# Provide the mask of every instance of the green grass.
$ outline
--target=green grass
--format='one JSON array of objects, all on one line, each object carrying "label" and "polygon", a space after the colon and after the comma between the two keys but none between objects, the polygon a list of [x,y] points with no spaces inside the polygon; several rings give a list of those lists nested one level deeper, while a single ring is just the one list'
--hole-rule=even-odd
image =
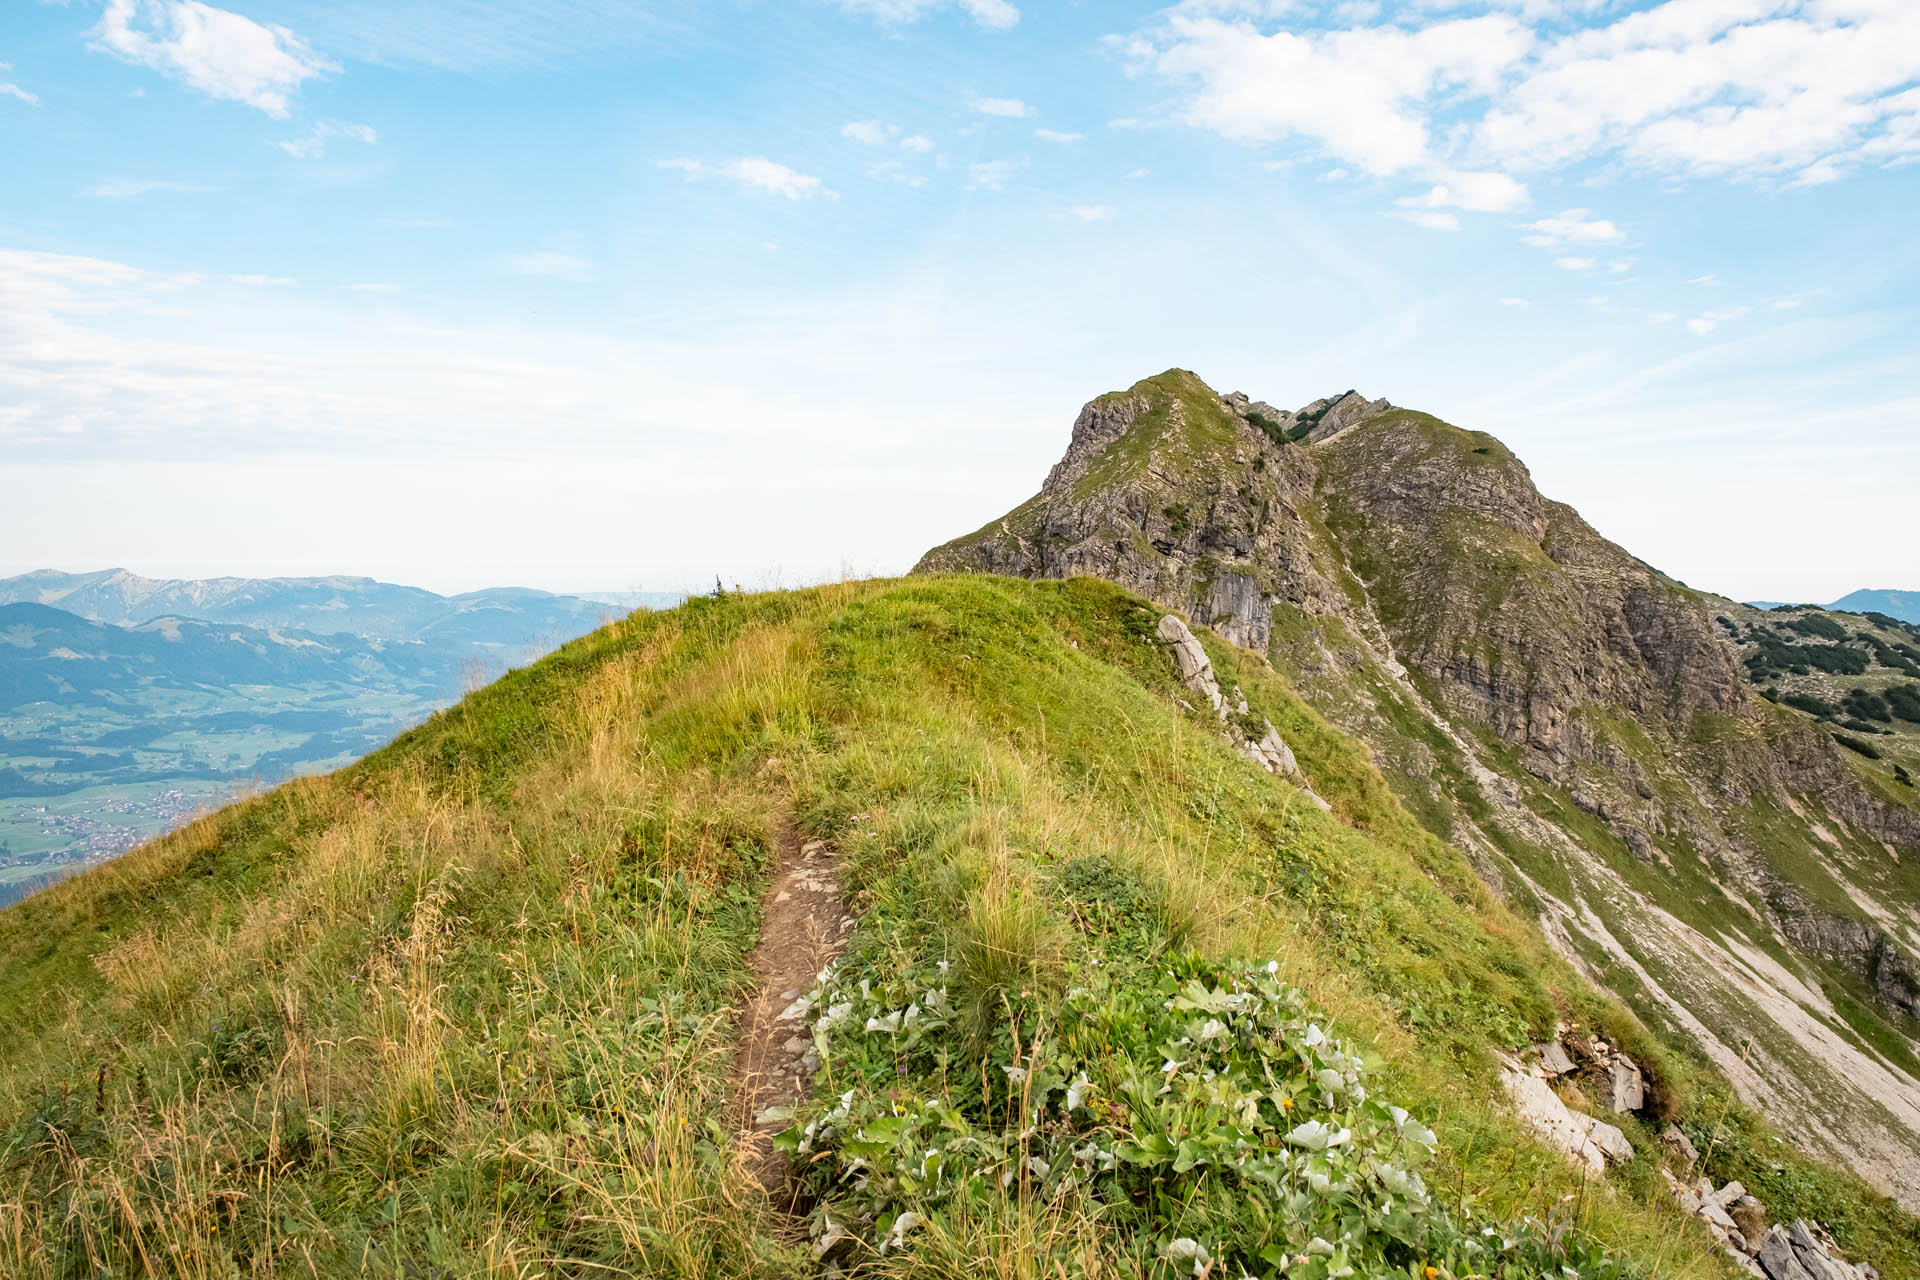
[{"label": "green grass", "polygon": [[[1643,1175],[1595,1188],[1514,1128],[1489,1053],[1530,1042],[1561,1020],[1614,1035],[1680,1094],[1713,1082],[1668,1059],[1622,1008],[1596,995],[1399,803],[1361,744],[1330,726],[1259,661],[1207,639],[1217,665],[1286,736],[1332,815],[1230,749],[1209,716],[1183,712],[1152,609],[1109,585],[960,576],[701,600],[614,624],[471,696],[356,766],[233,806],[0,915],[0,1275],[19,1276],[306,1274],[745,1277],[811,1274],[805,1236],[750,1182],[726,1081],[774,833],[782,820],[838,845],[860,922],[838,980],[887,988],[949,960],[966,1024],[947,1044],[947,1068],[988,1063],[1004,1012],[1018,1031],[1078,974],[1101,968],[1124,1003],[1172,963],[1274,965],[1366,1059],[1377,1088],[1437,1130],[1440,1152],[1424,1173],[1437,1202],[1478,1222],[1553,1221],[1586,1275],[1603,1249],[1630,1275],[1722,1276],[1706,1240]],[[1069,1205],[1034,1202],[1019,1186],[946,1210],[916,1247],[855,1259],[870,1274],[1116,1276],[1154,1269],[1142,1243],[1179,1228],[1169,1209],[1090,1192]],[[1889,1280],[1912,1280],[1919,1252],[1890,1233],[1906,1219],[1860,1193],[1841,1240],[1866,1243]],[[926,1086],[921,1066],[902,1063],[901,1089]],[[842,1091],[830,1057],[822,1101]]]}]

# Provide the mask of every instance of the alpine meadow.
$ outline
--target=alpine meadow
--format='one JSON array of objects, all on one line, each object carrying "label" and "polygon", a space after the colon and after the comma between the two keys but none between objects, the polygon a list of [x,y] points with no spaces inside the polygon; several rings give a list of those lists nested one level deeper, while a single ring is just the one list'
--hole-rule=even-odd
[{"label": "alpine meadow", "polygon": [[1920,1280],[1920,240],[1920,0],[40,0],[0,20],[0,1280]]}]

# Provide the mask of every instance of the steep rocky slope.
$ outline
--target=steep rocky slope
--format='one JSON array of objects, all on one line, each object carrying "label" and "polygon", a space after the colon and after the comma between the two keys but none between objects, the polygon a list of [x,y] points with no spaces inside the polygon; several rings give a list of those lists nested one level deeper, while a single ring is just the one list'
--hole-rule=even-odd
[{"label": "steep rocky slope", "polygon": [[917,570],[1107,577],[1270,659],[1324,715],[1366,739],[1392,785],[1431,831],[1454,844],[1580,968],[1624,997],[1648,1023],[1710,1060],[1806,1148],[1845,1162],[1910,1205],[1920,1205],[1920,873],[1920,812],[1892,764],[1838,745],[1831,725],[1762,697],[1749,683],[1750,629],[1714,621],[1726,608],[1645,565],[1536,490],[1524,465],[1494,438],[1350,392],[1287,414],[1173,370],[1085,406],[1066,454],[1035,497],[983,529],[927,553]]}]

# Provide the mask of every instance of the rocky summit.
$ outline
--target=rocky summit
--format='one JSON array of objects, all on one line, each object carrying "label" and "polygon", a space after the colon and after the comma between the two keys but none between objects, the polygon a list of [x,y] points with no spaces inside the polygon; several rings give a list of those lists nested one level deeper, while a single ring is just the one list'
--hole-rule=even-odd
[{"label": "rocky summit", "polygon": [[[1852,1169],[1914,1209],[1920,1194],[1920,810],[1906,769],[1756,675],[1756,645],[1785,643],[1603,538],[1571,508],[1541,495],[1523,463],[1496,439],[1351,390],[1288,412],[1237,393],[1222,396],[1189,371],[1172,370],[1086,404],[1065,453],[1034,497],[977,531],[927,552],[915,572],[1106,578],[1265,658],[1323,716],[1365,740],[1399,798],[1432,834],[1452,845],[1582,973],[1617,994],[1665,1041],[1712,1064],[1795,1144]],[[1897,681],[1902,640],[1833,624],[1860,671]],[[1658,1089],[1648,1089],[1636,1108],[1658,1113]]]}]

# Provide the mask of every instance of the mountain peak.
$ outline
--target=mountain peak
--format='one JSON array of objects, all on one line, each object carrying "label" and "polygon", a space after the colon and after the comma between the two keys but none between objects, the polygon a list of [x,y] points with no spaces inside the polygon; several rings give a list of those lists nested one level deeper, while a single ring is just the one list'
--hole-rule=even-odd
[{"label": "mountain peak", "polygon": [[[1802,1016],[1795,992],[1838,982],[1870,994],[1891,1025],[1920,1012],[1920,969],[1907,934],[1855,904],[1906,898],[1889,877],[1920,845],[1920,812],[1905,774],[1864,738],[1847,739],[1754,693],[1719,608],[1602,537],[1573,510],[1540,494],[1523,462],[1494,437],[1348,390],[1287,412],[1238,392],[1220,396],[1178,369],[1087,404],[1070,446],[1037,495],[986,528],[927,552],[915,571],[1105,578],[1182,615],[1284,670],[1332,721],[1370,741],[1394,787],[1440,838],[1460,843],[1509,899],[1546,924],[1572,962],[1668,976],[1623,991],[1649,1019],[1693,1021],[1708,1056],[1738,1062],[1725,1046],[1771,1037],[1795,1048],[1751,1066],[1754,1096],[1811,1129],[1835,1114],[1803,1103],[1851,1088],[1859,1097],[1850,1133],[1824,1148],[1919,1205],[1920,1175],[1890,1179],[1854,1151],[1896,1148],[1920,1170],[1920,1077],[1887,1073],[1868,1040],[1839,1050]],[[1756,933],[1795,969],[1762,1000],[1718,975],[1741,972]],[[1893,636],[1872,652],[1809,656],[1903,670]]]}]

